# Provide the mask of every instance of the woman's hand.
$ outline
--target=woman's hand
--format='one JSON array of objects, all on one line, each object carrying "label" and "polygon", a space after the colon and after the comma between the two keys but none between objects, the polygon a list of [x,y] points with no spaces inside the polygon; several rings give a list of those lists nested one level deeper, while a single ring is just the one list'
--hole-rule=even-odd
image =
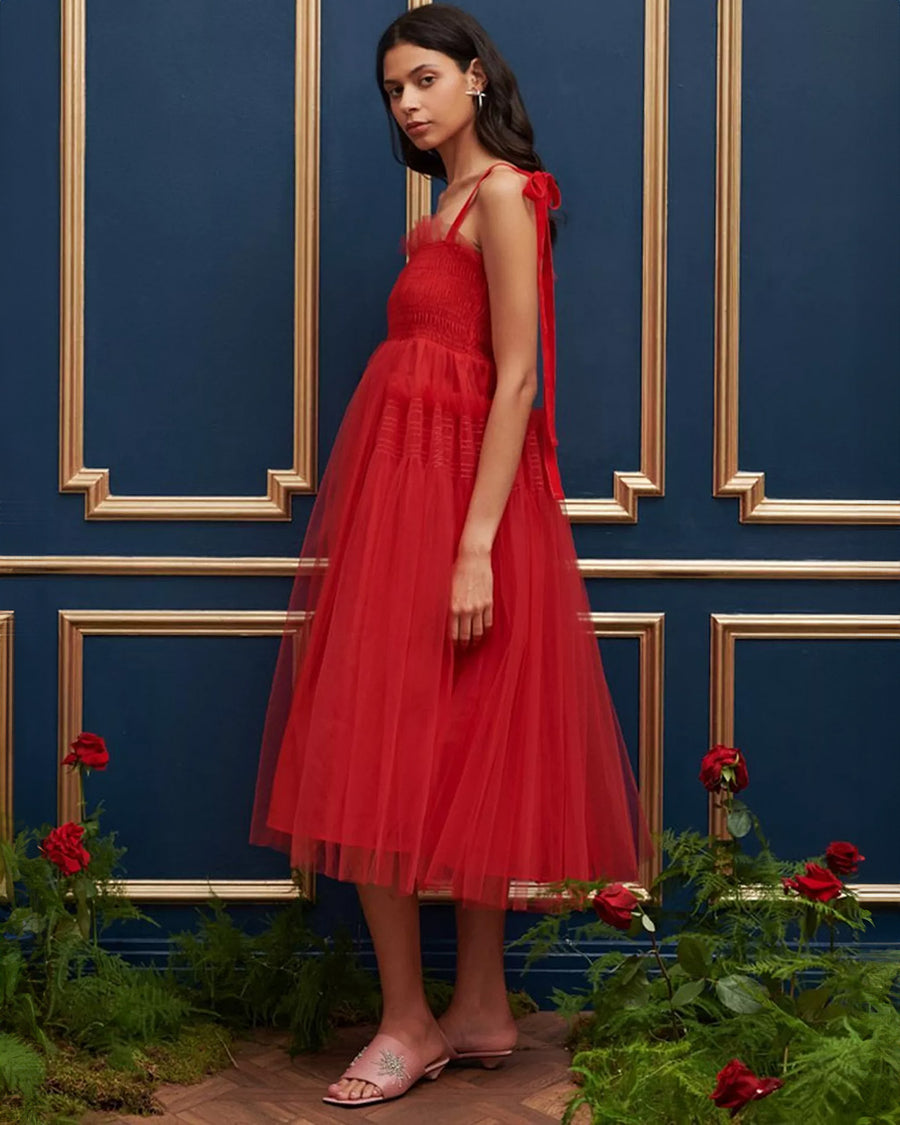
[{"label": "woman's hand", "polygon": [[493,598],[493,576],[490,551],[480,552],[461,550],[456,559],[452,572],[449,633],[451,641],[467,647],[470,643],[477,644],[492,624]]}]

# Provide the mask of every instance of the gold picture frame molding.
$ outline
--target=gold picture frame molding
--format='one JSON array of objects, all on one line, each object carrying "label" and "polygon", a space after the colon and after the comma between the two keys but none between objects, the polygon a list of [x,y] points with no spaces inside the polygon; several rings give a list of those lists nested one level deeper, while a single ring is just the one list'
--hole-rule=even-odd
[{"label": "gold picture frame molding", "polygon": [[84,391],[86,104],[86,0],[61,0],[60,211],[60,361],[59,492],[84,493],[85,520],[290,520],[292,493],[312,493],[317,487],[317,468],[319,241],[320,0],[295,0],[294,195],[294,279],[292,465],[288,470],[268,469],[265,496],[114,495],[109,468],[88,468],[84,461],[85,402]]},{"label": "gold picture frame molding", "polygon": [[[735,745],[735,648],[737,640],[814,640],[819,639],[900,640],[900,614],[715,614],[710,615],[710,687],[709,744]],[[855,883],[850,885],[863,904],[900,904],[900,883]],[[723,838],[728,838],[725,813],[710,793],[708,804],[708,832]]]},{"label": "gold picture frame molding", "polygon": [[716,184],[715,223],[715,299],[713,497],[738,497],[740,523],[894,525],[900,523],[900,500],[844,499],[785,499],[766,496],[765,473],[739,470],[739,367],[740,271],[741,113],[743,0],[718,0]]}]

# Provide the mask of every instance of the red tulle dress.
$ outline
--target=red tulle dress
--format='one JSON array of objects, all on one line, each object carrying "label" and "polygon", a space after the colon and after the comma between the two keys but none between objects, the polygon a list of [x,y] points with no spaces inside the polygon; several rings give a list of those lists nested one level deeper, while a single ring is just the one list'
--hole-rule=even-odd
[{"label": "red tulle dress", "polygon": [[555,360],[553,280],[548,208],[559,206],[559,189],[549,172],[518,170],[537,221],[539,299],[544,403],[531,414],[517,473],[492,547],[493,623],[478,643],[462,648],[449,636],[451,574],[471,494],[496,375],[492,352],[488,285],[480,252],[457,229],[493,164],[483,174],[445,235],[436,216],[425,216],[400,243],[408,257],[388,298],[388,335],[373,351],[346,410],[308,523],[290,599],[266,716],[249,841],[287,852],[291,865],[341,880],[395,886],[401,893],[441,889],[465,904],[546,911],[553,903],[533,883],[600,879],[635,880],[652,844],[603,670],[569,524],[562,510],[553,421]]}]

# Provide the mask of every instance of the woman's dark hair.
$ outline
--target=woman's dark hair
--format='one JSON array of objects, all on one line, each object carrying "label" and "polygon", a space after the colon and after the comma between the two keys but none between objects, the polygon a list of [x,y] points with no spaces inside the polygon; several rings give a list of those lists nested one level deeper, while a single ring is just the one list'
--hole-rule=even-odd
[{"label": "woman's dark hair", "polygon": [[[379,38],[376,55],[376,80],[391,127],[392,150],[400,161],[415,171],[446,181],[448,176],[438,151],[418,149],[397,122],[391,110],[389,93],[383,86],[384,56],[389,49],[401,43],[408,43],[443,53],[455,61],[463,73],[474,58],[478,56],[487,79],[486,95],[482,106],[476,109],[475,122],[476,135],[483,146],[499,159],[508,161],[527,171],[545,170],[533,146],[533,129],[523,103],[515,76],[483,28],[473,16],[454,5],[443,3],[430,3],[406,12],[393,21]],[[551,240],[555,241],[556,222],[550,213]],[[399,157],[393,142],[395,137],[399,140],[400,152]]]}]

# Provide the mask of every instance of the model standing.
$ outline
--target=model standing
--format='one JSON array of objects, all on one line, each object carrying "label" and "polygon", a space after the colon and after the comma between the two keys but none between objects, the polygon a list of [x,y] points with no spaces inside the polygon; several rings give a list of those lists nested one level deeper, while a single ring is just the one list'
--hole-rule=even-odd
[{"label": "model standing", "polygon": [[[560,190],[532,147],[532,130],[512,73],[476,19],[452,5],[436,3],[407,12],[391,24],[377,45],[377,82],[407,165],[447,182],[437,207],[402,242],[408,256],[388,299],[388,334],[371,355],[340,427],[302,545],[266,720],[250,841],[286,851],[293,865],[355,883],[373,940],[384,1000],[379,1032],[328,1091],[325,1100],[354,1106],[399,1096],[422,1076],[436,1078],[449,1058],[471,1057],[493,1066],[517,1041],[502,968],[505,909],[539,909],[523,884],[574,879],[635,879],[650,842],[616,714],[605,681],[562,497],[554,446],[555,336],[552,249]],[[437,1022],[426,1003],[421,978],[418,891],[445,888],[456,901],[458,956],[454,1001]],[[535,409],[540,344],[544,407]]]}]

